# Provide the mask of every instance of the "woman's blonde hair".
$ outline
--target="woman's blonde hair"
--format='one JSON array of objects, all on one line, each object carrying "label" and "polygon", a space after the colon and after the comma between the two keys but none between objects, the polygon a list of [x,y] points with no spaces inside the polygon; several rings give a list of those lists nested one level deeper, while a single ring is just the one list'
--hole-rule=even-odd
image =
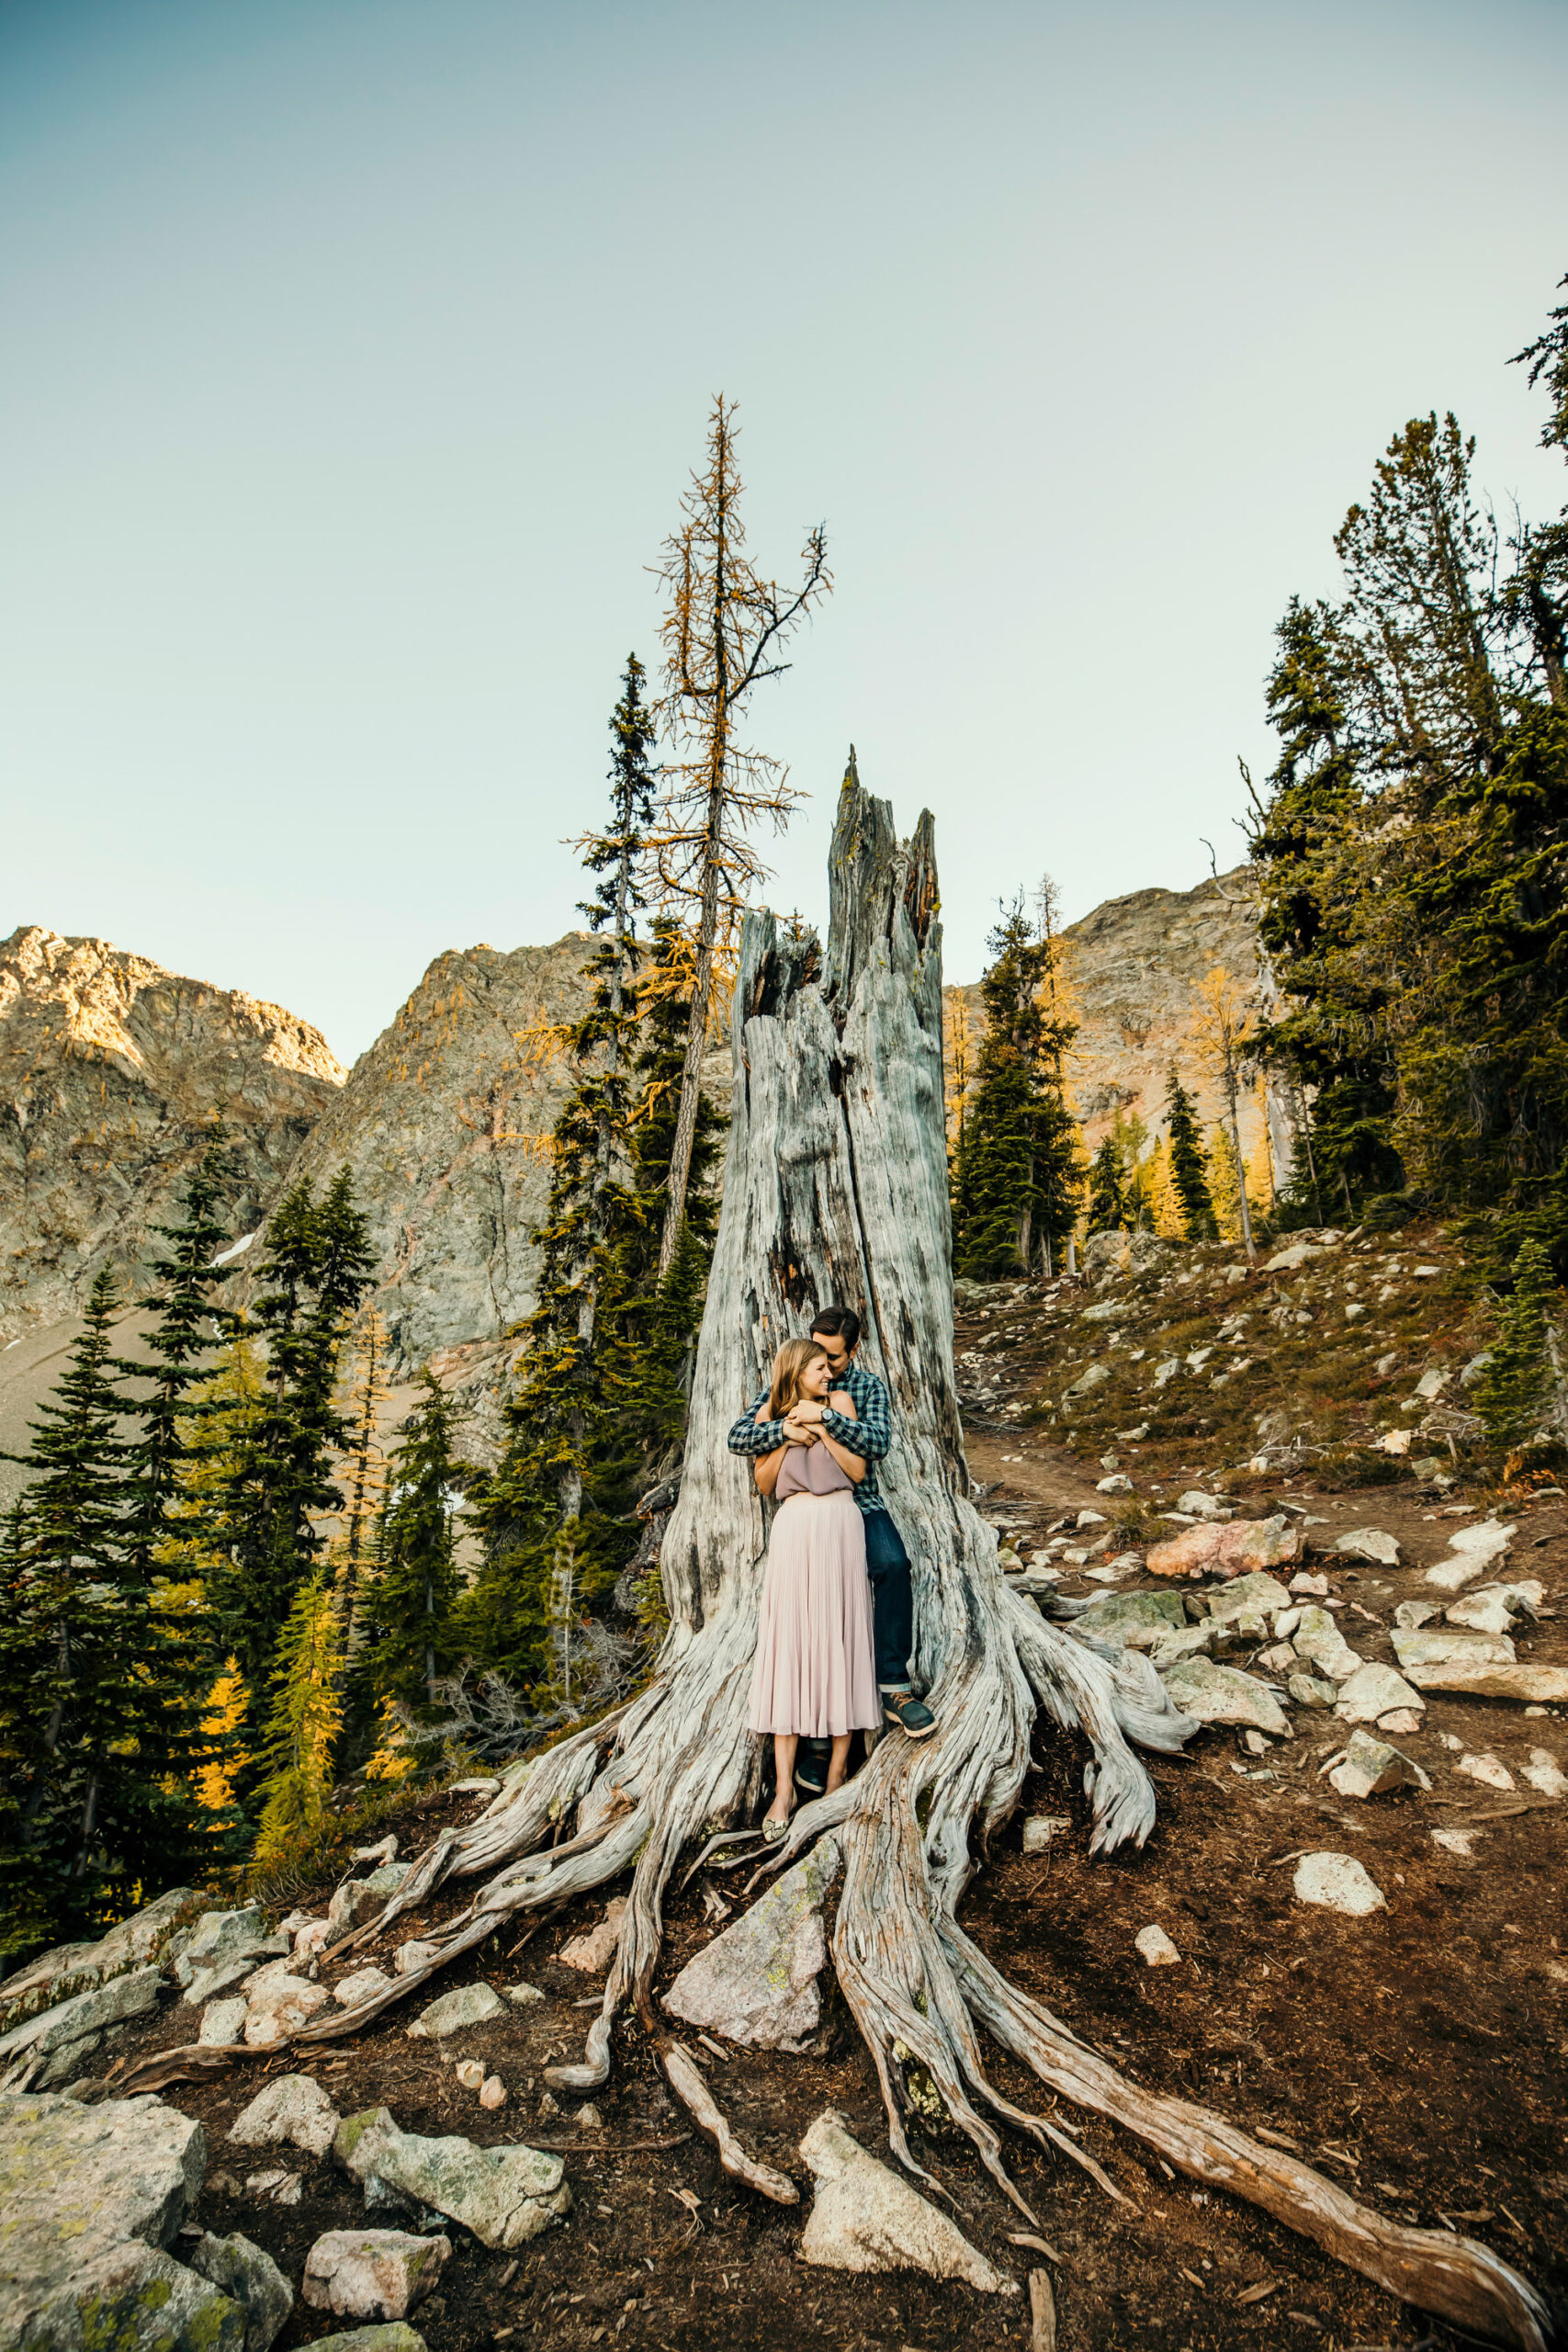
[{"label": "woman's blonde hair", "polygon": [[776,1352],[773,1367],[770,1400],[770,1419],[782,1419],[800,1398],[802,1376],[807,1365],[818,1357],[825,1358],[828,1352],[819,1342],[807,1337],[786,1340]]}]

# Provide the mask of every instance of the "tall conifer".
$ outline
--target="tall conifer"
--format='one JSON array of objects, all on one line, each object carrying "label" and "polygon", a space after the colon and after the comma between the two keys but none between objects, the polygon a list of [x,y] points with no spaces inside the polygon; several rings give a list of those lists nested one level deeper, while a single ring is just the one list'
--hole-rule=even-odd
[{"label": "tall conifer", "polygon": [[1210,1192],[1206,1161],[1192,1100],[1182,1085],[1174,1062],[1168,1071],[1167,1102],[1170,1180],[1177,1197],[1184,1235],[1190,1241],[1217,1238],[1214,1209]]}]

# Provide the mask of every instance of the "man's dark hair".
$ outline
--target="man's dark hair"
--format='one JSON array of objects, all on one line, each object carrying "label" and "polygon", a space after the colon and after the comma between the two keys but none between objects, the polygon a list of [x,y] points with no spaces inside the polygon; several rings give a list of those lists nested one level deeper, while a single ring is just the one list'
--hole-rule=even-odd
[{"label": "man's dark hair", "polygon": [[860,1340],[862,1330],[860,1318],[852,1310],[831,1305],[815,1316],[811,1327],[813,1336],[841,1338],[846,1352],[852,1353]]}]

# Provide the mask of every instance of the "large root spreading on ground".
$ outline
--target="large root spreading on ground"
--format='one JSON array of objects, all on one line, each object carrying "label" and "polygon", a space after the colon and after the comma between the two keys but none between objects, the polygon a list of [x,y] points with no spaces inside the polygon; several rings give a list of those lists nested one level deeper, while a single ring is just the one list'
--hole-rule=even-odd
[{"label": "large root spreading on ground", "polygon": [[940,923],[930,817],[901,844],[886,806],[862,792],[851,764],[830,852],[829,937],[748,916],[733,1005],[734,1089],[720,1226],[696,1358],[682,1494],[660,1550],[672,1627],[652,1687],[615,1715],[563,1741],[470,1829],[440,1836],[361,1941],[413,1912],[449,1880],[481,1882],[420,1967],[384,1994],[296,2036],[304,2044],[353,2033],[511,1921],[534,1918],[633,1871],[618,1945],[581,2063],[549,2074],[558,2087],[588,2091],[607,2079],[616,2013],[634,2001],[676,2090],[716,2139],[728,2167],[769,2196],[793,2189],[718,2131],[696,2073],[663,2030],[652,1999],[665,1894],[681,1856],[755,1822],[762,1759],[745,1721],[768,1531],[747,1466],[727,1454],[724,1434],[780,1342],[829,1301],[853,1306],[866,1326],[862,1359],[890,1385],[896,1430],[882,1484],[915,1564],[917,1666],[941,1725],[921,1744],[893,1734],[844,1790],[799,1810],[782,1849],[759,1858],[778,1868],[829,1825],[840,1830],[845,1864],[831,1945],[839,1984],[878,2068],[894,2150],[917,2173],[906,2120],[933,2086],[1004,2194],[1028,2211],[1004,2165],[1004,2127],[1049,2143],[1122,2196],[1058,2121],[1018,2108],[988,2078],[984,2034],[1064,2098],[1122,2125],[1188,2173],[1254,2201],[1401,2296],[1473,2332],[1543,2352],[1548,2314],[1529,2285],[1479,2244],[1387,2223],[1301,2164],[1259,2145],[1207,2110],[1147,2095],[1083,2049],[1065,2026],[1010,1987],[961,1930],[956,1913],[977,1855],[1020,1800],[1037,1710],[1090,1743],[1091,1852],[1145,1841],[1155,1821],[1155,1792],[1134,1746],[1177,1755],[1196,1726],[1175,1710],[1147,1659],[1053,1625],[1003,1583],[994,1533],[970,1504],[953,1377],[952,1277],[942,1088]]},{"label": "large root spreading on ground", "polygon": [[[1123,2196],[1056,2121],[1010,2102],[987,2076],[983,2036],[1030,2067],[1055,2096],[1123,2126],[1190,2177],[1252,2201],[1401,2298],[1480,2335],[1544,2352],[1550,2324],[1546,2307],[1524,2278],[1477,2242],[1389,2222],[1303,2164],[1258,2143],[1209,2109],[1144,2091],[1086,2049],[1052,2013],[1010,1985],[963,1931],[956,1916],[976,1839],[983,1844],[1017,1804],[1027,1771],[1036,1705],[1086,1733],[1093,1747],[1094,1841],[1101,1850],[1145,1838],[1154,1819],[1153,1789],[1128,1740],[1177,1753],[1194,1726],[1175,1713],[1146,1659],[1127,1652],[1112,1662],[1003,1590],[999,1590],[931,1692],[942,1728],[919,1746],[893,1735],[842,1792],[800,1809],[770,1870],[797,1857],[825,1827],[836,1827],[845,1858],[831,1951],[839,1984],[878,2067],[893,2149],[913,2173],[929,2179],[907,2143],[910,2073],[922,2071],[1004,2193],[1033,2220],[1005,2167],[1001,2125],[1028,2133],[1089,2171],[1112,2196]],[[739,1824],[761,1804],[759,1751],[744,1727],[755,1612],[736,1596],[635,1704],[545,1755],[518,1792],[467,1831],[441,1835],[364,1937],[376,1936],[452,1879],[484,1879],[470,1905],[447,1928],[424,1965],[382,1994],[296,2035],[304,2044],[351,2034],[517,1917],[547,1913],[635,1868],[620,1939],[581,2064],[547,2070],[556,2088],[588,2092],[609,2076],[613,2021],[629,1997],[660,2041],[650,1986],[661,1943],[663,1897],[682,1852]],[[779,2178],[753,2162],[728,2168],[775,2196]]]}]

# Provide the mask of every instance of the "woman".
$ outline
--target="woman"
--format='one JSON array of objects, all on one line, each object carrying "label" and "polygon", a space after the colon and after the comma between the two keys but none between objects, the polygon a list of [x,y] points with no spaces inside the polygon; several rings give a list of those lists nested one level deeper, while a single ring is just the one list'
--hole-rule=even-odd
[{"label": "woman", "polygon": [[774,1361],[770,1396],[757,1412],[758,1421],[784,1419],[791,1442],[755,1461],[754,1476],[761,1493],[776,1496],[781,1505],[773,1523],[751,1689],[750,1727],[759,1735],[773,1735],[777,1789],[762,1826],[770,1842],[784,1838],[791,1807],[796,1743],[801,1735],[832,1739],[827,1792],[843,1784],[852,1732],[878,1727],[882,1716],[874,1668],[873,1613],[862,1519],[852,1491],[865,1475],[865,1463],[820,1426],[794,1419],[795,1408],[804,1400],[826,1406],[848,1420],[857,1418],[848,1394],[833,1391],[827,1354],[817,1341],[799,1338],[784,1343]]}]

